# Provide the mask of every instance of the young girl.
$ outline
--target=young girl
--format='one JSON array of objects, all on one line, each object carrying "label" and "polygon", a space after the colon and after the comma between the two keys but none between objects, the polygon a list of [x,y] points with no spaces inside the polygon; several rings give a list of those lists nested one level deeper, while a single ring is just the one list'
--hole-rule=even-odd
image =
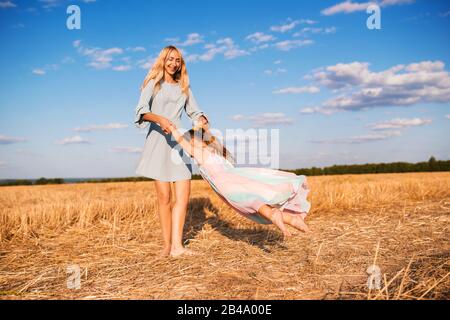
[{"label": "young girl", "polygon": [[311,205],[306,199],[310,189],[306,180],[306,176],[282,171],[264,168],[235,167],[233,159],[228,151],[210,132],[207,128],[195,128],[188,131],[183,135],[174,126],[170,126],[171,133],[178,143],[198,164],[201,175],[205,178],[220,197],[240,214],[256,222],[263,224],[273,223],[282,231],[285,238],[292,236],[285,224],[289,224],[297,229],[306,232],[310,231],[303,219],[309,211]]}]

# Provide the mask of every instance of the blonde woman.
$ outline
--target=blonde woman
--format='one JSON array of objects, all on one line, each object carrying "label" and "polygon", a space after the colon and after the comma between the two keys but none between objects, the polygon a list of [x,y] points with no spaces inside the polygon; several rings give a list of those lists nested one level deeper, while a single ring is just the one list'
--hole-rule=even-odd
[{"label": "blonde woman", "polygon": [[[139,128],[145,128],[150,124],[142,154],[137,166],[136,174],[154,179],[157,194],[159,214],[164,243],[161,255],[174,257],[184,254],[195,254],[190,250],[183,247],[182,240],[183,229],[190,195],[190,180],[192,176],[192,166],[184,160],[180,148],[174,148],[178,145],[171,137],[172,128],[181,127],[181,117],[183,109],[191,119],[202,126],[208,126],[208,121],[205,114],[199,108],[190,88],[189,79],[184,59],[180,51],[175,46],[168,46],[162,49],[156,61],[149,71],[142,84],[140,98],[135,111],[135,125]],[[174,182],[175,201],[172,209],[171,205],[171,182]]]}]

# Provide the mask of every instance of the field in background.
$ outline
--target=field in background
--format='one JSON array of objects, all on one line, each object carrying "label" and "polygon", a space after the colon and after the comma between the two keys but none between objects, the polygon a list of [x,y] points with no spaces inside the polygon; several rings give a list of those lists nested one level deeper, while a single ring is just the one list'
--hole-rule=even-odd
[{"label": "field in background", "polygon": [[[318,176],[308,178],[312,209],[306,220],[313,234],[296,233],[293,238],[283,242],[281,234],[273,225],[258,225],[237,214],[225,204],[204,181],[192,181],[191,198],[185,228],[186,246],[200,252],[198,256],[173,259],[157,256],[162,243],[157,210],[156,193],[153,182],[136,182],[2,187],[0,194],[0,299],[278,299],[448,299],[450,295],[449,256],[450,172],[429,173]],[[67,288],[68,265],[78,265],[81,271],[81,289]],[[380,288],[367,289],[367,268],[374,264],[380,268]]]}]

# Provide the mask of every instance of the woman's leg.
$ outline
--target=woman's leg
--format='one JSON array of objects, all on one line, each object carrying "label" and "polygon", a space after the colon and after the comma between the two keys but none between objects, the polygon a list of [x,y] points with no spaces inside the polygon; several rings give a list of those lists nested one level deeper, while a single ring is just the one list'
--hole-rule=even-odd
[{"label": "woman's leg", "polygon": [[181,254],[192,254],[192,251],[183,247],[182,240],[183,231],[188,205],[190,194],[190,180],[174,181],[176,200],[174,206],[172,210],[172,243],[170,255],[173,256],[177,256]]},{"label": "woman's leg", "polygon": [[170,254],[171,246],[172,242],[171,241],[172,217],[171,208],[171,191],[170,182],[160,181],[155,180],[155,184],[157,193],[159,213],[160,220],[161,226],[164,242],[164,247],[162,251],[161,250],[161,255],[166,256]]}]

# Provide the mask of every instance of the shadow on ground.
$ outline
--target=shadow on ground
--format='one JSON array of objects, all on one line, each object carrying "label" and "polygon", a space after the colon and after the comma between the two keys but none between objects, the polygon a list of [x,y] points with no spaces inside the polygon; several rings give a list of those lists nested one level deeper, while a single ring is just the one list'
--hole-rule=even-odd
[{"label": "shadow on ground", "polygon": [[[258,230],[251,228],[236,228],[230,223],[222,219],[221,218],[219,210],[213,205],[209,198],[203,197],[190,199],[188,213],[186,219],[183,235],[183,240],[185,244],[188,244],[190,239],[196,238],[203,228],[205,224],[209,224],[213,228],[228,238],[235,241],[242,241],[255,246],[266,252],[272,252],[271,248],[288,249],[281,243],[283,240],[282,234],[274,230],[270,230],[264,229]],[[211,217],[206,217],[206,209],[215,215]],[[235,215],[239,215],[237,211]],[[245,217],[241,217],[242,219],[246,219]],[[259,225],[253,222],[257,226]]]}]

